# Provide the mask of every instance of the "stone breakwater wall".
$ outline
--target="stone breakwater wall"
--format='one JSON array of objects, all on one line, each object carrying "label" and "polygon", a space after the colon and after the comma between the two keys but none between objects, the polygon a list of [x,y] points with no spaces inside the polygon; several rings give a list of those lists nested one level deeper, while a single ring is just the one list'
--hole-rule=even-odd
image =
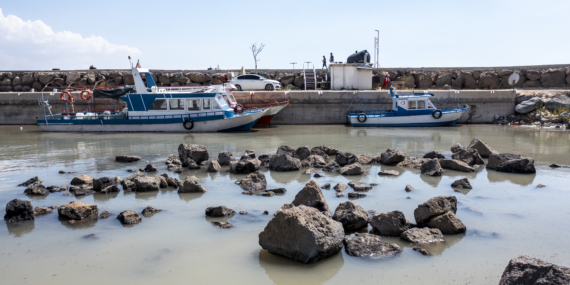
[{"label": "stone breakwater wall", "polygon": [[[373,88],[380,87],[386,74],[394,82],[399,82],[403,88],[431,89],[500,89],[511,88],[507,81],[511,74],[518,73],[521,79],[514,87],[519,88],[565,88],[570,87],[570,65],[546,65],[542,66],[486,67],[444,68],[382,68],[373,70]],[[72,70],[68,71],[0,71],[0,91],[27,92],[33,90],[38,91],[42,90],[48,91],[54,88],[60,89],[66,87],[119,86],[134,84],[130,70]],[[224,77],[228,78],[229,73],[239,74],[240,70],[150,70],[154,80],[159,86],[193,86],[200,85],[221,84]],[[279,81],[288,88],[294,90],[303,88],[303,77],[302,70],[280,69],[261,69],[259,70],[246,70],[247,73],[253,73]],[[319,81],[326,79],[330,80],[330,75],[327,70],[317,69],[317,77]]]}]

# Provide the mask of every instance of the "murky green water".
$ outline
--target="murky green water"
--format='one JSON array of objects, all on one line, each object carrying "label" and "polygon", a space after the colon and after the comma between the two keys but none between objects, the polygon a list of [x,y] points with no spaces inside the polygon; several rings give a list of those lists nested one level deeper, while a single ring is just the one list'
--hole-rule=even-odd
[{"label": "murky green water", "polygon": [[[358,129],[342,126],[283,126],[246,133],[228,134],[77,134],[43,133],[36,127],[0,127],[0,214],[4,216],[6,203],[15,198],[31,200],[35,206],[61,205],[77,198],[54,193],[42,199],[23,195],[24,187],[15,186],[33,176],[39,176],[46,186],[68,184],[74,176],[85,174],[95,177],[110,176],[128,177],[127,169],[143,168],[147,160],[160,167],[159,173],[167,172],[164,162],[168,154],[175,153],[180,142],[205,144],[213,158],[221,151],[231,151],[239,157],[246,149],[254,149],[258,155],[273,152],[281,145],[312,147],[325,144],[352,153],[377,155],[388,148],[395,148],[417,157],[433,149],[450,156],[450,147],[457,142],[466,145],[476,136],[501,152],[519,153],[535,158],[537,175],[504,174],[480,168],[475,173],[447,172],[439,178],[421,176],[417,170],[399,169],[403,174],[398,177],[379,177],[376,173],[381,170],[397,168],[377,165],[367,167],[363,176],[351,177],[329,174],[316,180],[319,184],[356,181],[379,184],[364,198],[356,201],[366,209],[380,212],[400,210],[413,222],[413,210],[427,199],[440,195],[456,195],[459,201],[457,215],[467,227],[467,234],[446,236],[446,245],[427,248],[436,255],[428,258],[411,249],[411,245],[396,238],[386,239],[406,248],[399,256],[382,260],[370,260],[348,256],[344,251],[318,264],[305,265],[266,253],[258,244],[258,235],[281,204],[290,203],[310,178],[301,171],[281,173],[262,169],[268,180],[268,188],[285,187],[288,194],[271,197],[245,196],[234,181],[244,176],[229,173],[228,167],[223,167],[221,173],[211,174],[203,170],[189,171],[173,176],[183,179],[187,175],[196,175],[209,191],[204,194],[178,194],[173,188],[145,194],[119,193],[78,198],[85,203],[97,203],[100,212],[106,210],[114,214],[129,209],[139,212],[148,205],[165,210],[135,226],[124,227],[114,217],[75,227],[59,220],[56,213],[38,217],[32,222],[0,225],[0,284],[118,284],[351,284],[355,283],[410,284],[496,284],[509,260],[521,253],[570,267],[568,231],[570,227],[570,169],[550,169],[550,163],[570,164],[570,133],[520,129],[509,127],[472,125],[440,128],[384,128]],[[225,205],[237,211],[248,210],[249,216],[237,215],[228,220],[235,226],[225,231],[212,226],[203,214],[207,206]],[[467,176],[475,189],[456,193],[450,186],[453,181]],[[115,163],[114,155],[141,155],[142,162],[134,164]],[[331,210],[348,198],[336,198],[334,190],[323,191]],[[408,183],[416,189],[408,194],[403,189]],[[60,169],[76,172],[72,174],[57,174]],[[83,237],[94,232],[95,238]],[[540,183],[548,187],[535,188]],[[261,214],[269,210],[270,216]]]}]

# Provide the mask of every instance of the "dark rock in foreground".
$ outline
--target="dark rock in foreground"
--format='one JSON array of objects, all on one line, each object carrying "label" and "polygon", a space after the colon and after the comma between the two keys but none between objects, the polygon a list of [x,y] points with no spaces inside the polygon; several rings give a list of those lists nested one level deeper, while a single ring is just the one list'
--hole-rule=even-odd
[{"label": "dark rock in foreground", "polygon": [[[366,194],[362,193],[354,192],[350,192],[349,194],[348,192],[348,197],[351,198],[363,198],[367,196]],[[345,194],[343,193],[337,193],[337,196],[338,198],[338,194]]]},{"label": "dark rock in foreground", "polygon": [[209,156],[208,152],[204,146],[205,145],[191,144],[180,144],[178,148],[178,150],[180,161],[184,162],[185,161],[189,158],[191,159],[199,165],[201,163],[208,160]]},{"label": "dark rock in foreground", "polygon": [[451,185],[452,188],[467,189],[472,189],[472,187],[468,179],[466,178],[462,178],[464,179],[461,179],[454,181]]},{"label": "dark rock in foreground", "polygon": [[112,214],[107,211],[103,211],[99,216],[98,218],[101,219],[105,219],[109,218]]},{"label": "dark rock in foreground", "polygon": [[457,218],[453,212],[446,212],[448,213],[431,218],[426,224],[427,227],[439,229],[443,234],[457,234],[466,232],[466,226]]},{"label": "dark rock in foreground", "polygon": [[156,209],[151,206],[147,206],[142,210],[142,214],[146,216],[147,215],[152,215],[162,211],[162,209]]},{"label": "dark rock in foreground", "polygon": [[51,193],[50,192],[50,191],[45,188],[42,184],[33,184],[29,186],[28,187],[24,192],[25,194],[30,195],[42,196],[46,196]]},{"label": "dark rock in foreground", "polygon": [[462,161],[469,165],[476,165],[474,164],[483,165],[484,161],[476,149],[462,149],[452,154],[452,159]]},{"label": "dark rock in foreground", "polygon": [[346,201],[348,202],[341,203],[336,209],[332,218],[334,220],[342,223],[343,227],[345,231],[355,231],[368,226],[368,217],[367,213],[363,207],[356,203],[351,201]]},{"label": "dark rock in foreground", "polygon": [[236,215],[234,210],[222,205],[223,206],[212,207],[208,207],[205,212],[206,216],[215,217],[224,217]]},{"label": "dark rock in foreground", "polygon": [[126,163],[132,162],[139,161],[142,159],[138,156],[116,156],[115,159],[118,162],[128,162]]},{"label": "dark rock in foreground", "polygon": [[383,240],[378,236],[370,234],[355,233],[345,236],[343,241],[345,246],[345,250],[348,254],[352,256],[363,257],[368,257],[376,259],[379,258],[390,257],[395,255],[403,251],[398,245],[388,243]]},{"label": "dark rock in foreground", "polygon": [[497,153],[494,149],[487,144],[480,140],[476,138],[474,138],[471,142],[467,148],[477,150],[479,154],[482,158],[489,158],[492,153]]},{"label": "dark rock in foreground", "polygon": [[415,190],[413,189],[415,188],[410,185],[406,185],[405,190],[407,192],[411,192],[413,190]]},{"label": "dark rock in foreground", "polygon": [[73,220],[77,220],[98,219],[98,210],[97,205],[93,204],[87,204],[77,201],[73,201],[68,204],[58,207],[58,213],[60,217],[64,217]]},{"label": "dark rock in foreground", "polygon": [[232,227],[232,224],[228,222],[220,221],[215,221],[211,222],[211,224],[218,227],[222,229],[227,229]]},{"label": "dark rock in foreground", "polygon": [[350,164],[345,166],[341,168],[339,172],[343,175],[360,175],[364,172],[360,163],[356,162],[357,163]]},{"label": "dark rock in foreground", "polygon": [[346,153],[341,151],[339,152],[338,152],[336,156],[335,161],[340,167],[344,166],[358,162],[358,157],[351,153]]},{"label": "dark rock in foreground", "polygon": [[414,243],[426,243],[441,242],[445,241],[444,237],[442,233],[439,229],[425,228],[411,228],[400,235],[401,239]]},{"label": "dark rock in foreground", "polygon": [[285,154],[278,154],[270,158],[269,164],[269,168],[276,171],[292,171],[301,169],[302,167],[300,160],[289,155]]},{"label": "dark rock in foreground", "polygon": [[552,264],[539,259],[533,258],[526,255],[519,255],[518,257],[511,259],[504,271],[500,280],[499,285],[514,285],[525,284],[547,285],[570,284],[570,268]]},{"label": "dark rock in foreground", "polygon": [[475,170],[474,168],[470,166],[465,162],[460,160],[452,159],[440,159],[439,162],[441,167],[444,169],[454,170],[464,172],[474,172]]},{"label": "dark rock in foreground", "polygon": [[17,222],[27,220],[34,220],[34,212],[32,202],[18,199],[15,199],[6,204],[6,213],[4,217],[4,220],[9,223],[13,222]]},{"label": "dark rock in foreground", "polygon": [[238,162],[234,161],[230,162],[230,171],[234,173],[243,174],[249,174],[254,172],[258,170],[260,166],[260,162],[259,160],[255,158],[251,158],[250,156],[243,156]]},{"label": "dark rock in foreground", "polygon": [[372,186],[370,186],[360,182],[350,181],[348,184],[350,187],[354,189],[354,191],[368,191],[372,189]]},{"label": "dark rock in foreground", "polygon": [[443,172],[443,170],[440,165],[439,160],[435,159],[430,159],[423,163],[420,168],[422,174],[428,175],[431,176],[441,176]]},{"label": "dark rock in foreground", "polygon": [[451,212],[455,214],[457,210],[457,200],[455,196],[439,196],[437,197],[433,197],[417,207],[414,211],[414,216],[417,224],[420,225],[427,222],[431,218],[440,215],[444,214],[447,212]]},{"label": "dark rock in foreground", "polygon": [[405,153],[397,150],[388,149],[382,153],[381,152],[381,156],[380,163],[386,165],[395,165],[405,160],[406,160],[407,156]]},{"label": "dark rock in foreground", "polygon": [[259,171],[254,171],[256,172],[251,173],[241,180],[239,184],[241,188],[247,191],[261,191],[266,189],[267,185],[267,183],[265,175]]},{"label": "dark rock in foreground", "polygon": [[368,221],[374,230],[374,234],[378,235],[387,236],[399,237],[402,233],[408,230],[412,226],[405,218],[403,213],[399,211],[392,211],[390,212],[386,212],[373,215],[368,218]]},{"label": "dark rock in foreground", "polygon": [[217,162],[218,162],[220,166],[226,166],[230,165],[230,162],[235,161],[235,158],[234,158],[232,153],[227,151],[225,152],[221,152],[218,154],[218,158]]},{"label": "dark rock in foreground", "polygon": [[330,257],[338,253],[343,248],[344,231],[341,223],[334,220],[324,215],[318,210],[312,207],[308,207],[303,205],[297,207],[291,204],[286,204],[275,214],[273,218],[259,235],[259,245],[271,253],[283,256],[304,263],[313,263]]},{"label": "dark rock in foreground", "polygon": [[24,182],[20,184],[17,185],[19,186],[25,186],[27,187],[34,184],[39,184],[43,181],[37,176],[32,178],[31,178]]},{"label": "dark rock in foreground", "polygon": [[211,160],[210,162],[209,160],[207,171],[210,172],[219,172],[221,169],[221,167],[217,160]]},{"label": "dark rock in foreground", "polygon": [[305,186],[302,190],[298,192],[292,204],[296,206],[304,205],[309,207],[313,207],[322,212],[326,211],[330,212],[330,209],[325,199],[317,182],[311,179]]},{"label": "dark rock in foreground", "polygon": [[184,181],[183,181],[181,186],[178,190],[178,193],[203,193],[208,192],[206,188],[199,184],[197,178],[194,176],[187,176]]},{"label": "dark rock in foreground", "polygon": [[534,165],[534,159],[521,155],[506,153],[492,153],[489,158],[487,166],[487,169],[497,170],[502,172],[523,173],[536,173]]},{"label": "dark rock in foreground", "polygon": [[127,225],[140,223],[142,221],[142,217],[135,212],[131,210],[127,210],[122,212],[117,216],[117,219],[123,224],[127,224]]}]

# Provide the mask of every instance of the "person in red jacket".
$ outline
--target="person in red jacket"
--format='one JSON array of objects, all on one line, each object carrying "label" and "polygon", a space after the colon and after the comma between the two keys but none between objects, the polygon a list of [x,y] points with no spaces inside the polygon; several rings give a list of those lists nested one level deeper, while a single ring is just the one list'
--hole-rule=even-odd
[{"label": "person in red jacket", "polygon": [[322,69],[327,69],[326,60],[326,58],[323,54],[323,59],[322,60],[323,64]]}]

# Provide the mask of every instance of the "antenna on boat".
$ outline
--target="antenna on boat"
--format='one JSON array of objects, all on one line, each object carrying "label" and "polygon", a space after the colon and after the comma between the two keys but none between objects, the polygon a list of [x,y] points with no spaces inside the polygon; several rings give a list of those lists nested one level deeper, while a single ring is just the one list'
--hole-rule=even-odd
[{"label": "antenna on boat", "polygon": [[128,57],[131,67],[132,68],[133,67],[132,64],[130,54]]}]

